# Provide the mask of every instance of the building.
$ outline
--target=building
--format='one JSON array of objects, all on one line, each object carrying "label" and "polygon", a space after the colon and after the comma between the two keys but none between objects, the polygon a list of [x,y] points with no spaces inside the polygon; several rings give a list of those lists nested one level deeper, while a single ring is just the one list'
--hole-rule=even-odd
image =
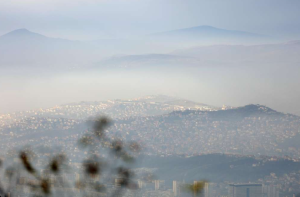
[{"label": "building", "polygon": [[122,178],[116,178],[115,181],[115,187],[120,187],[123,180]]},{"label": "building", "polygon": [[143,189],[145,186],[146,185],[144,181],[140,180],[138,180],[138,185],[139,189]]},{"label": "building", "polygon": [[173,193],[174,197],[180,197],[181,195],[181,183],[178,181],[173,181]]},{"label": "building", "polygon": [[154,180],[155,188],[156,191],[162,189],[160,188],[164,185],[164,181],[162,180]]},{"label": "building", "polygon": [[228,196],[231,197],[263,197],[263,195],[262,184],[230,184],[229,187]]},{"label": "building", "polygon": [[204,186],[204,197],[215,197],[216,195],[216,188],[215,190],[216,185],[217,184],[213,183],[206,182]]},{"label": "building", "polygon": [[263,187],[263,191],[264,197],[279,197],[279,193],[278,188],[276,185],[271,184],[269,185],[264,185]]}]

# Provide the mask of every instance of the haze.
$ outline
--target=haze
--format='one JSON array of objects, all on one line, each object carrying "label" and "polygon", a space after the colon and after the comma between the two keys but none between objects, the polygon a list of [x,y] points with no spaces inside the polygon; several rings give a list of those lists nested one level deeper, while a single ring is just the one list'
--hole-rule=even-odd
[{"label": "haze", "polygon": [[266,105],[280,111],[300,115],[299,106],[300,92],[298,87],[300,42],[295,40],[300,39],[300,14],[297,9],[300,5],[299,1],[294,0],[287,2],[274,0],[260,1],[240,1],[236,0],[224,1],[167,0],[141,1],[134,0],[98,1],[67,0],[63,1],[21,1],[15,0],[0,2],[0,33],[7,35],[0,37],[0,84],[1,92],[0,113],[4,113],[48,107],[71,102],[132,98],[148,95],[161,94],[179,97],[216,106],[228,105],[239,106],[254,103]]}]

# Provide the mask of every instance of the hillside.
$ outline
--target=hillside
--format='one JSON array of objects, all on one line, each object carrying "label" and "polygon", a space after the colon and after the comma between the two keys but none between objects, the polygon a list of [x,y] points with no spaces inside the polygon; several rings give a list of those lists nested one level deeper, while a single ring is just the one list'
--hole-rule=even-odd
[{"label": "hillside", "polygon": [[255,154],[256,155],[288,155],[299,158],[299,149],[288,144],[289,140],[299,133],[300,121],[300,117],[292,115],[280,113],[261,105],[249,105],[247,106],[233,109],[214,111],[197,111],[189,110],[181,112],[173,112],[169,114],[161,116],[131,119],[124,123],[124,121],[114,125],[114,131],[129,131],[129,134],[119,132],[123,137],[136,139],[141,141],[148,145],[149,150],[163,154],[192,154],[215,153]]},{"label": "hillside", "polygon": [[[2,116],[2,125],[1,129],[3,150],[9,141],[15,143],[16,140],[21,140],[24,145],[30,140],[37,142],[36,146],[46,139],[48,144],[63,144],[65,139],[72,139],[69,146],[72,147],[71,142],[76,142],[76,138],[87,128],[85,121],[86,118],[100,113],[103,114],[113,115],[114,123],[109,129],[109,135],[116,135],[125,140],[132,140],[139,141],[145,148],[145,152],[151,154],[161,154],[165,155],[172,154],[178,155],[185,154],[185,155],[217,153],[243,154],[250,155],[274,155],[281,156],[288,155],[292,157],[299,158],[299,146],[295,146],[295,143],[290,143],[294,136],[299,136],[300,121],[300,117],[294,115],[281,113],[261,105],[249,105],[242,107],[224,110],[217,110],[206,105],[194,103],[190,101],[178,100],[163,96],[152,96],[124,101],[116,100],[114,101],[71,104],[46,110],[40,110],[30,113],[23,113],[13,116]],[[54,135],[59,138],[53,139]],[[41,140],[42,135],[46,136]]]},{"label": "hillside", "polygon": [[70,103],[45,109],[41,109],[17,112],[9,114],[0,114],[0,126],[5,124],[9,124],[16,120],[26,119],[26,117],[59,118],[75,119],[80,120],[85,120],[90,117],[101,115],[105,115],[110,117],[113,119],[121,119],[127,117],[135,117],[154,116],[158,115],[167,114],[174,111],[181,111],[189,109],[200,110],[215,110],[219,109],[216,107],[179,98],[162,95],[153,95],[131,99],[121,99],[102,101],[84,101],[76,103]]}]

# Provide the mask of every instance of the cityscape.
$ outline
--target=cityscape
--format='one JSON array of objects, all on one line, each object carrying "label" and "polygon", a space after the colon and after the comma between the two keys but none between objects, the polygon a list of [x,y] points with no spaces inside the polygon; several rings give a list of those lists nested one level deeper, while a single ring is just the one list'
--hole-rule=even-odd
[{"label": "cityscape", "polygon": [[300,197],[300,27],[300,1],[296,0],[216,0],[212,1],[198,0],[9,0],[0,3],[0,197],[203,197]]},{"label": "cityscape", "polygon": [[[296,166],[300,167],[299,148],[291,139],[296,136],[300,125],[300,118],[294,115],[281,113],[261,105],[250,105],[243,107],[234,107],[224,106],[219,108],[182,99],[160,95],[155,95],[129,100],[113,100],[100,102],[85,102],[69,104],[46,109],[41,109],[1,115],[1,149],[7,152],[3,157],[14,158],[19,147],[31,144],[33,149],[37,151],[41,159],[51,155],[52,147],[56,147],[68,153],[70,167],[78,172],[74,175],[63,175],[64,180],[76,180],[80,175],[80,161],[82,154],[77,146],[77,141],[88,129],[86,121],[89,117],[93,117],[105,114],[111,115],[114,119],[111,126],[106,132],[108,136],[115,137],[123,141],[137,141],[143,148],[142,154],[150,157],[157,154],[160,159],[167,159],[163,162],[169,169],[168,158],[179,154],[181,159],[203,157],[221,153],[230,159],[225,162],[221,160],[222,155],[215,161],[208,162],[212,167],[217,164],[226,163],[226,169],[219,174],[225,173],[227,168],[232,170],[232,174],[239,173],[239,169],[257,169],[257,172],[246,172],[248,177],[240,182],[233,182],[233,177],[218,179],[208,177],[202,195],[209,197],[241,196],[238,193],[245,190],[256,196],[274,196],[295,195],[299,192],[300,172]],[[179,168],[177,177],[173,175],[176,179],[141,180],[137,179],[138,190],[133,192],[125,192],[129,196],[189,196],[184,191],[183,185],[187,182],[193,182],[193,176],[187,179],[188,175],[179,175],[187,170]],[[146,167],[142,165],[135,169],[137,174],[149,172],[155,175],[158,169],[154,166]],[[289,173],[269,166],[276,166],[280,167],[287,165],[292,165]],[[117,179],[108,186],[113,188],[118,186]],[[240,165],[237,161],[251,159],[248,163]],[[35,181],[20,177],[20,182]],[[169,177],[174,172],[170,171],[164,176]],[[196,171],[203,172],[199,168],[196,163]],[[19,192],[30,192],[20,188]],[[285,141],[290,145],[285,147]],[[190,132],[181,133],[182,130]],[[42,162],[36,164],[42,166]],[[252,178],[248,173],[252,173]],[[203,168],[205,172],[205,163]]]}]

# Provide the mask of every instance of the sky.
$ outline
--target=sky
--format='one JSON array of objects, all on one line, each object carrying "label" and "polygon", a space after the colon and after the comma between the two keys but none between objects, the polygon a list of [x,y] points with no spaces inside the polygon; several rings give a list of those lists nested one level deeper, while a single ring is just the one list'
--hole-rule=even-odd
[{"label": "sky", "polygon": [[[286,41],[300,39],[300,0],[295,0],[0,0],[0,35],[17,29],[24,28],[47,36],[78,40],[93,40],[105,38],[134,38],[154,33],[203,25],[208,25],[225,29],[245,31],[273,36],[282,38]],[[279,71],[274,70],[275,59],[271,66],[262,71],[259,65],[249,65],[245,71],[244,67],[234,69],[207,67],[212,68],[205,75],[193,72],[193,76],[179,72],[173,72],[143,73],[110,74],[91,77],[86,74],[85,76],[68,74],[59,76],[35,78],[22,73],[22,77],[10,76],[0,72],[0,113],[54,106],[58,104],[81,101],[131,98],[154,94],[166,94],[218,106],[224,104],[239,106],[254,103],[264,104],[280,111],[292,113],[300,115],[299,104],[300,93],[298,89],[299,79],[298,75],[299,71],[298,64],[292,65],[287,69],[287,64],[282,64]],[[133,48],[134,41],[128,45]],[[111,88],[115,91],[108,92]],[[290,55],[289,51],[285,54]],[[15,50],[12,56],[15,56]]]},{"label": "sky", "polygon": [[290,39],[300,39],[300,11],[299,13],[300,4],[299,0],[232,0],[2,0],[0,3],[0,35],[19,28],[25,28],[49,36],[81,40],[143,36],[147,34],[202,25],[209,25],[226,29],[240,30],[276,36],[284,37]]}]

